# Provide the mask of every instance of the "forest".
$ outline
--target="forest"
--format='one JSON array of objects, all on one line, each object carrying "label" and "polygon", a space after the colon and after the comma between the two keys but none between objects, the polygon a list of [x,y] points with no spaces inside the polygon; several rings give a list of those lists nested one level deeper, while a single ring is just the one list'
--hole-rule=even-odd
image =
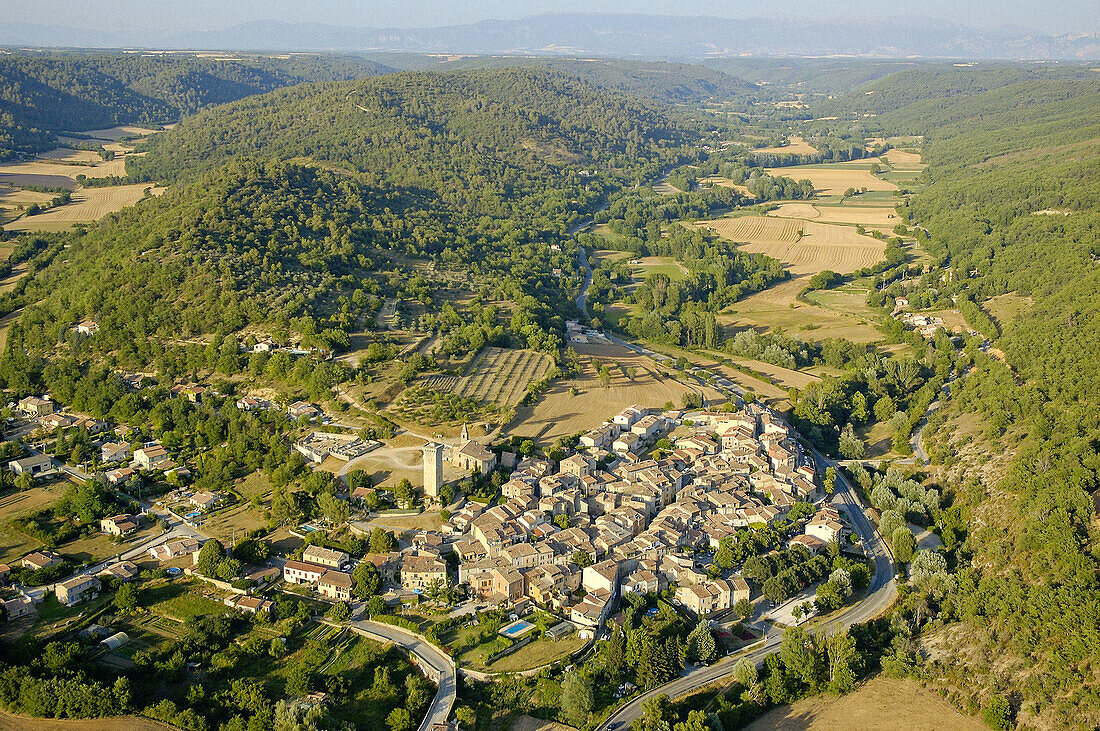
[{"label": "forest", "polygon": [[249,56],[234,60],[219,60],[188,54],[62,53],[46,52],[34,54],[4,54],[0,58],[0,161],[17,153],[35,153],[54,147],[57,132],[75,133],[123,124],[162,125],[206,107],[300,83],[355,79],[392,70],[363,58],[329,56],[297,55],[286,58]]},{"label": "forest", "polygon": [[[911,202],[912,222],[928,230],[925,248],[947,269],[923,277],[917,289],[934,288],[938,296],[958,297],[973,329],[989,334],[1006,354],[1006,363],[973,351],[976,363],[952,394],[936,423],[946,438],[956,419],[973,413],[982,421],[982,451],[1006,452],[1012,457],[1001,479],[966,478],[955,507],[971,526],[954,558],[958,565],[957,592],[943,616],[962,620],[971,631],[969,638],[932,676],[971,686],[976,673],[983,695],[1009,697],[1020,724],[1093,727],[1100,722],[1100,689],[1090,669],[1100,654],[1097,539],[1093,496],[1100,485],[1097,408],[1100,391],[1100,317],[1097,310],[1097,233],[1100,229],[1100,84],[1095,80],[1033,79],[1074,73],[1063,71],[992,73],[963,84],[970,92],[950,102],[915,100],[883,116],[896,130],[926,136],[927,176],[936,182]],[[987,314],[993,296],[1023,297],[1031,304],[1014,316],[998,320]],[[950,95],[963,75],[946,71],[943,87],[937,94]],[[999,673],[975,657],[985,656],[1018,670]],[[982,462],[963,462],[978,472]],[[883,81],[903,86],[901,78]]]}]

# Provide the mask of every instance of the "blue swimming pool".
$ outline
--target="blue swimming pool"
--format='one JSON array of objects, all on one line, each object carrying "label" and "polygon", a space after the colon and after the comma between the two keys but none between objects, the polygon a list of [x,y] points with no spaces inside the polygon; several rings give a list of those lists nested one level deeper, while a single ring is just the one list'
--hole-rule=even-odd
[{"label": "blue swimming pool", "polygon": [[321,529],[310,524],[303,524],[299,526],[300,530],[306,533],[318,532]]},{"label": "blue swimming pool", "polygon": [[501,630],[501,634],[510,638],[514,638],[522,635],[534,628],[534,625],[528,622],[519,619],[518,621],[514,622]]},{"label": "blue swimming pool", "polygon": [[197,511],[192,511],[194,512],[187,513],[184,517],[187,519],[192,519],[201,516],[201,513]]}]

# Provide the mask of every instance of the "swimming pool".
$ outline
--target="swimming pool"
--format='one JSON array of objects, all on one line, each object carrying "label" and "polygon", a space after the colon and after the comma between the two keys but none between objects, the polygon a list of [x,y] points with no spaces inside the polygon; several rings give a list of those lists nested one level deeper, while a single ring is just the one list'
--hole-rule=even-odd
[{"label": "swimming pool", "polygon": [[520,637],[535,628],[534,624],[521,620],[517,620],[500,630],[500,634],[506,637],[513,639]]},{"label": "swimming pool", "polygon": [[192,511],[194,512],[187,513],[184,517],[187,519],[192,519],[200,516],[202,514],[201,513],[197,511]]},{"label": "swimming pool", "polygon": [[303,524],[299,526],[300,530],[306,533],[318,532],[321,529],[310,524]]}]

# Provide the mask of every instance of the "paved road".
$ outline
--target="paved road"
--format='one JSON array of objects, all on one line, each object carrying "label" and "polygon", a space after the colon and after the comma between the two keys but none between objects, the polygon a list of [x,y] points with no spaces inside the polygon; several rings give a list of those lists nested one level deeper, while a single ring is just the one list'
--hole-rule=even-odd
[{"label": "paved road", "polygon": [[587,303],[587,293],[592,281],[593,273],[587,258],[586,252],[583,247],[578,247],[578,256],[581,264],[585,271],[585,280],[575,302],[577,306],[586,320],[588,316]]},{"label": "paved road", "polygon": [[[872,582],[864,599],[840,612],[834,617],[818,626],[830,631],[875,618],[888,609],[896,598],[895,574],[891,555],[866,514],[853,488],[838,469],[838,480],[833,502],[846,508],[855,529],[861,537],[868,556],[874,564]],[[665,695],[673,699],[718,681],[732,682],[733,667],[742,656],[759,665],[769,654],[778,651],[782,638],[783,630],[776,628],[769,633],[762,644],[745,653],[727,658],[715,665],[698,667],[686,672],[680,677],[636,698],[606,720],[598,729],[605,731],[615,724],[617,728],[625,728],[642,715],[642,703],[654,695]],[[814,449],[814,454],[822,468],[837,465]]]},{"label": "paved road", "polygon": [[419,727],[419,731],[428,731],[436,724],[446,723],[453,707],[457,691],[455,667],[448,657],[432,645],[421,640],[406,630],[390,625],[363,620],[349,623],[350,627],[371,638],[401,646],[413,655],[418,665],[425,674],[437,683],[438,689],[426,715]]}]

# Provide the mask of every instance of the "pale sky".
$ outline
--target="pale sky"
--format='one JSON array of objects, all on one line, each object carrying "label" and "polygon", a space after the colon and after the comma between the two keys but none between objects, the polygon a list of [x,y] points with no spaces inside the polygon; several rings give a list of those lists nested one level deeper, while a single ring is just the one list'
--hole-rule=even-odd
[{"label": "pale sky", "polygon": [[986,28],[1004,26],[1033,29],[1052,34],[1100,31],[1100,0],[1058,0],[1054,2],[1011,0],[774,0],[764,3],[741,0],[345,0],[1,0],[0,22],[18,22],[88,28],[105,31],[144,28],[155,30],[219,30],[245,21],[262,20],[323,23],[347,27],[423,27],[468,23],[489,19],[514,19],[544,13],[626,13],[680,15],[704,15],[731,18],[771,16],[807,18],[817,20],[918,17],[951,21],[964,25]]}]

